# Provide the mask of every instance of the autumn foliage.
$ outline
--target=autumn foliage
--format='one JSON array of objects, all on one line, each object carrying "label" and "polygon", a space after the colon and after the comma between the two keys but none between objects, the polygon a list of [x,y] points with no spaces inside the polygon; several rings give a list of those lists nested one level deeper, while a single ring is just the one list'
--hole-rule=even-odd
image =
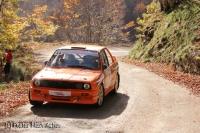
[{"label": "autumn foliage", "polygon": [[29,82],[25,82],[23,83],[15,84],[11,84],[7,86],[5,91],[0,91],[0,117],[2,116],[9,115],[11,111],[12,111],[18,107],[24,105],[28,103],[28,95],[27,97],[29,86],[30,88],[30,84]]},{"label": "autumn foliage", "polygon": [[145,6],[144,2],[141,2],[137,3],[134,9],[134,13],[135,13],[142,12],[140,13],[145,12],[146,4]]},{"label": "autumn foliage", "polygon": [[51,17],[52,21],[53,21],[59,25],[59,30],[64,33],[66,33],[64,37],[72,43],[82,42],[83,43],[111,43],[128,42],[128,38],[126,33],[123,32],[124,27],[125,23],[124,23],[123,19],[125,15],[125,6],[122,0],[98,0],[94,1],[88,0],[81,1],[83,0],[62,0],[62,5],[61,5],[59,10],[57,11],[53,11]]}]

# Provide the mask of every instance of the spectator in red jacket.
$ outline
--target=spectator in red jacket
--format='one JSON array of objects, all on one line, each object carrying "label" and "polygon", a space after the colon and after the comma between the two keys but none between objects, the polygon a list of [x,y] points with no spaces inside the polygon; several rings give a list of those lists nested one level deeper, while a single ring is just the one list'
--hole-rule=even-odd
[{"label": "spectator in red jacket", "polygon": [[12,54],[11,50],[5,49],[6,53],[7,53],[5,58],[6,64],[4,68],[5,77],[7,77],[10,72],[11,61],[12,59]]}]

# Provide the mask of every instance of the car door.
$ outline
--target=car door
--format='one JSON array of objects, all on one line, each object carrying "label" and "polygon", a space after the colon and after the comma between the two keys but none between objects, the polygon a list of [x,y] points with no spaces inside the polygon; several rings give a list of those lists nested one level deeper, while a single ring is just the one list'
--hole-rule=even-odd
[{"label": "car door", "polygon": [[109,90],[112,90],[114,87],[115,82],[116,78],[117,72],[114,67],[115,67],[114,61],[110,52],[106,47],[105,52],[105,53],[107,57],[110,70],[110,81],[111,79],[110,83],[111,81],[110,85]]},{"label": "car door", "polygon": [[103,50],[102,49],[100,53],[102,61],[102,66],[105,65],[106,67],[107,68],[103,70],[104,76],[103,84],[104,84],[105,95],[109,92],[109,88],[111,84],[111,76],[110,78],[111,70],[110,69],[108,60],[104,49]]}]

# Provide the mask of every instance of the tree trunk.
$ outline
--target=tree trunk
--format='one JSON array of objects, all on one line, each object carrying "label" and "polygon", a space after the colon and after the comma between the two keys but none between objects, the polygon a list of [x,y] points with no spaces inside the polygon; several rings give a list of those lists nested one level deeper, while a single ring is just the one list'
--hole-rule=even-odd
[{"label": "tree trunk", "polygon": [[3,13],[3,12],[2,8],[5,3],[5,1],[4,0],[0,0],[0,16],[2,19]]},{"label": "tree trunk", "polygon": [[180,0],[159,0],[160,5],[161,9],[161,11],[165,11],[165,12],[175,7],[175,4],[178,4],[182,1]]},{"label": "tree trunk", "polygon": [[62,29],[70,41],[70,43],[75,43],[72,38],[69,32],[66,28],[62,27]]},{"label": "tree trunk", "polygon": [[84,1],[83,5],[84,3],[84,7],[86,7],[85,11],[86,9],[86,25],[87,23],[86,30],[86,43],[92,43],[92,40],[91,37],[92,39],[91,32],[92,34],[91,29],[91,18],[90,11],[91,13],[91,9],[90,5],[91,7],[90,3],[91,5],[90,1]]}]

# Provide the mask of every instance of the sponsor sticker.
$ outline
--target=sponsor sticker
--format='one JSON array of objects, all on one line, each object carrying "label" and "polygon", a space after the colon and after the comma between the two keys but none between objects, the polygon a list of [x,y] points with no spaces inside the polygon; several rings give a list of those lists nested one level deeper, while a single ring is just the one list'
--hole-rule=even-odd
[{"label": "sponsor sticker", "polygon": [[58,96],[71,96],[71,92],[69,91],[59,91],[49,90],[49,95]]}]

